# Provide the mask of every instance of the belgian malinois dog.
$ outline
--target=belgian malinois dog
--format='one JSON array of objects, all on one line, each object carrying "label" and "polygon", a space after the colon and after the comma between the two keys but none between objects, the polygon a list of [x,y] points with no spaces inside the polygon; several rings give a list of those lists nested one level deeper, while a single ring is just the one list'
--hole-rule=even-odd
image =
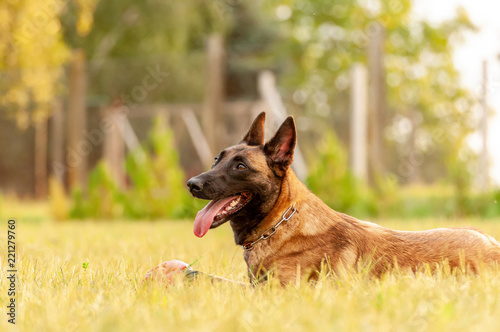
[{"label": "belgian malinois dog", "polygon": [[434,269],[444,263],[452,269],[465,269],[477,272],[482,265],[500,265],[500,243],[486,233],[474,228],[442,228],[423,231],[401,231],[389,229],[370,222],[363,221],[333,210],[301,183],[290,167],[292,163],[297,134],[293,117],[288,117],[269,141],[264,144],[264,131],[265,113],[260,113],[240,143],[224,150],[216,158],[211,170],[190,179],[187,184],[192,195],[198,198],[211,200],[197,215],[194,222],[194,234],[202,238],[208,231],[229,221],[234,233],[235,243],[242,246],[251,278],[264,278],[270,270],[284,284],[303,278],[315,281],[322,266],[328,265],[335,273],[368,266],[371,275],[379,276],[393,268],[414,271],[426,266]]}]

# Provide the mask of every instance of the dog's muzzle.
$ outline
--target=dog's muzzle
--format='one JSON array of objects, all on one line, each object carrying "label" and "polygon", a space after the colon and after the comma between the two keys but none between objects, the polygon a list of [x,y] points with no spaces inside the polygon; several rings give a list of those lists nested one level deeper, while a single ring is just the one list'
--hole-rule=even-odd
[{"label": "dog's muzzle", "polygon": [[187,183],[187,185],[192,195],[196,197],[203,191],[203,187],[204,183],[202,180],[197,177],[192,177],[194,178],[189,179]]}]

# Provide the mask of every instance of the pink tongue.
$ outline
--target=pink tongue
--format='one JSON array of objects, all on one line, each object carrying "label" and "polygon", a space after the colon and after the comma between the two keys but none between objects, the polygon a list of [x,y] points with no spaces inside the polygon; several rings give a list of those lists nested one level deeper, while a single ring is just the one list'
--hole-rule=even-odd
[{"label": "pink tongue", "polygon": [[228,203],[234,199],[238,197],[236,196],[226,198],[215,201],[210,201],[203,209],[198,212],[194,222],[194,234],[198,237],[203,237],[208,231],[213,222],[213,220],[217,213]]}]

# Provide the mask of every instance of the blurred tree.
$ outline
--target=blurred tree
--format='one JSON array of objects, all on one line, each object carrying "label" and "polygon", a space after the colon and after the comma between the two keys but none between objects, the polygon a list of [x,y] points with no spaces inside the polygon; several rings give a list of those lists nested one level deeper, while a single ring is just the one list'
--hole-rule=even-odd
[{"label": "blurred tree", "polygon": [[[266,2],[266,10],[273,15],[283,39],[272,52],[280,58],[281,84],[287,88],[295,103],[304,106],[305,113],[320,119],[329,119],[326,124],[333,123],[340,137],[347,139],[347,97],[344,92],[349,88],[349,70],[354,62],[366,62],[368,40],[378,33],[377,24],[381,24],[385,29],[385,63],[388,105],[384,135],[390,150],[384,163],[390,172],[397,174],[401,182],[410,182],[414,180],[434,181],[449,171],[445,166],[456,161],[460,151],[465,150],[464,140],[472,126],[470,111],[475,102],[473,96],[460,86],[459,75],[453,64],[452,53],[464,31],[474,29],[465,11],[460,8],[455,18],[436,26],[415,19],[412,15],[412,0],[395,1],[385,0],[372,2],[351,0],[327,1],[290,0]],[[314,126],[321,125],[322,121],[315,121]]]},{"label": "blurred tree", "polygon": [[227,62],[226,95],[231,99],[255,99],[259,98],[257,90],[257,79],[259,71],[266,69],[279,69],[279,62],[282,58],[273,53],[275,49],[274,45],[280,41],[281,37],[274,21],[273,17],[264,11],[260,2],[234,0],[232,1],[219,1],[219,8],[230,19],[226,34]]},{"label": "blurred tree", "polygon": [[[213,32],[223,31],[226,25],[224,21],[211,1],[205,0],[178,1],[134,0],[112,1],[98,1],[93,14],[91,27],[86,34],[81,34],[78,28],[84,25],[80,16],[79,1],[70,1],[66,12],[60,17],[63,23],[65,39],[71,48],[84,48],[90,61],[89,68],[90,80],[89,93],[95,97],[119,98],[133,104],[153,100],[192,100],[201,99],[204,81],[198,78],[203,71],[203,44],[205,36]],[[156,75],[157,83],[154,88],[147,89],[146,94],[131,94],[134,88],[143,84],[145,75]]]},{"label": "blurred tree", "polygon": [[[113,1],[84,0],[88,2],[96,2],[95,10],[87,10],[93,16],[85,15],[87,24],[79,24],[82,19],[80,1],[73,0],[69,2],[67,9],[61,17],[63,23],[65,39],[72,48],[84,48],[89,59],[90,91],[94,98],[122,98],[132,104],[162,100],[174,101],[201,101],[204,93],[204,81],[199,78],[205,71],[205,40],[210,33],[223,33],[227,49],[226,94],[229,99],[256,97],[256,79],[259,69],[276,67],[275,62],[280,60],[268,50],[278,37],[273,19],[263,10],[259,3],[239,0],[220,0],[216,1],[200,0],[158,2],[153,0],[149,0],[138,2],[133,0]],[[150,71],[161,72],[166,78],[144,96],[134,95],[133,91]],[[82,34],[77,30],[80,25],[91,27],[87,34]]]},{"label": "blurred tree", "polygon": [[347,156],[336,136],[332,131],[327,131],[319,144],[318,157],[311,165],[310,174],[307,180],[308,187],[326,203],[335,209],[342,212],[358,216],[377,215],[377,205],[373,193],[367,186],[367,184],[357,179],[347,166]]},{"label": "blurred tree", "polygon": [[58,82],[62,74],[62,65],[68,57],[68,50],[63,40],[60,23],[58,18],[65,5],[64,1],[60,0],[41,1],[33,0],[24,0],[20,1],[1,1],[0,9],[0,107],[8,112],[8,116],[16,119],[18,126],[25,128],[32,122],[37,122],[45,118],[49,115],[55,96],[63,86]]},{"label": "blurred tree", "polygon": [[[256,2],[240,0],[209,1],[201,0],[159,2],[152,0],[137,2],[133,0],[97,2],[93,18],[82,14],[84,8],[90,13],[93,7],[76,0],[70,2],[62,18],[67,43],[73,48],[80,47],[86,49],[90,62],[90,90],[96,98],[100,95],[127,100],[131,103],[162,100],[177,101],[200,101],[203,97],[203,81],[198,78],[204,71],[204,38],[213,31],[225,34],[228,55],[227,90],[229,98],[255,97],[256,74],[259,69],[267,67],[278,71],[284,92],[311,117],[310,126],[315,128],[314,135],[321,135],[321,128],[334,126],[340,138],[345,141],[347,137],[349,72],[353,62],[365,62],[368,42],[378,31],[379,24],[385,28],[385,65],[388,107],[386,111],[383,135],[388,149],[384,163],[388,171],[398,175],[400,182],[433,181],[450,171],[446,163],[466,162],[467,153],[458,154],[465,149],[464,140],[472,125],[470,110],[476,100],[461,87],[452,60],[453,49],[463,32],[474,28],[464,10],[459,10],[455,18],[435,26],[412,17],[412,0],[371,2],[354,0],[320,1],[297,0]],[[132,94],[152,70],[162,74],[161,84],[143,95]],[[83,35],[78,29],[89,32]]]}]

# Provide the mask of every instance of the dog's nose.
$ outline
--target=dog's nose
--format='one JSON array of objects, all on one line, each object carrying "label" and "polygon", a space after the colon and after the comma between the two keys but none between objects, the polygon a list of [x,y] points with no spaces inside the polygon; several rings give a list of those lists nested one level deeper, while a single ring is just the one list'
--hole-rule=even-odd
[{"label": "dog's nose", "polygon": [[195,177],[194,177],[189,180],[188,179],[187,186],[188,186],[190,191],[192,194],[201,192],[203,188],[203,184],[201,180],[200,180]]}]

